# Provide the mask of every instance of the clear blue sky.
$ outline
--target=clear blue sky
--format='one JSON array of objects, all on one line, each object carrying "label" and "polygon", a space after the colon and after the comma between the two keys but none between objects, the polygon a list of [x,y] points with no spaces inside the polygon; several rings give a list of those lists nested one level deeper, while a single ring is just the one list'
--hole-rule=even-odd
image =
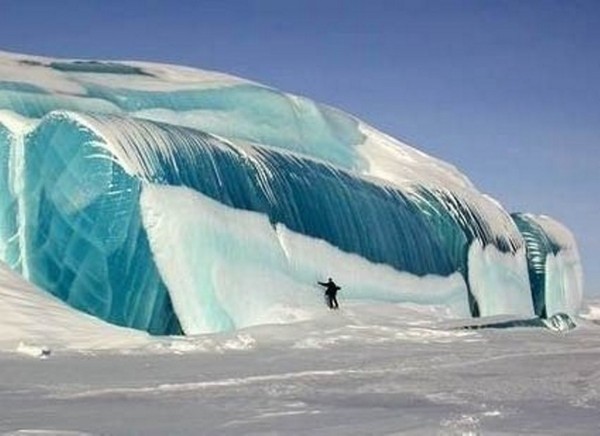
[{"label": "clear blue sky", "polygon": [[195,1],[71,0],[0,0],[0,49],[48,56],[148,60],[181,64],[228,72],[318,100],[350,112],[379,128],[459,167],[479,188],[497,198],[508,210],[549,214],[570,226],[578,239],[584,264],[587,293],[600,293],[600,0],[388,0],[339,1],[329,0]]}]

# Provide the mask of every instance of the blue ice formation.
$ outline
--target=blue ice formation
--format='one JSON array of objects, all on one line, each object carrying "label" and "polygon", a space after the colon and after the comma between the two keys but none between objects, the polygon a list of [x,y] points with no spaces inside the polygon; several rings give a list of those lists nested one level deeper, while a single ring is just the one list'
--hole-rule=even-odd
[{"label": "blue ice formation", "polygon": [[543,318],[560,312],[562,307],[573,308],[581,298],[581,275],[578,255],[574,240],[567,229],[559,223],[546,216],[536,216],[531,214],[513,213],[512,217],[523,236],[526,246],[528,270],[535,314]]},{"label": "blue ice formation", "polygon": [[507,213],[497,202],[482,194],[455,168],[382,134],[349,115],[314,102],[222,74],[154,64],[89,61],[63,61],[0,53],[0,258],[31,281],[79,309],[117,324],[160,334],[215,332],[264,323],[305,319],[322,304],[312,286],[316,280],[331,275],[343,283],[345,299],[441,305],[459,315],[487,315],[508,314],[548,317],[558,312],[575,313],[581,301],[581,270],[574,238],[562,225],[546,217]]}]

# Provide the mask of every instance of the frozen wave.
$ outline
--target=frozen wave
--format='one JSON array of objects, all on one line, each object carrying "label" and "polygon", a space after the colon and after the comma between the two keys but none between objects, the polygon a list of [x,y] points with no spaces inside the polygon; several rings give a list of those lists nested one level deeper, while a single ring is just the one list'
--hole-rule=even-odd
[{"label": "frozen wave", "polygon": [[[158,268],[169,289],[175,310],[186,333],[199,333],[241,328],[259,324],[280,323],[309,319],[322,305],[322,291],[315,286],[316,281],[328,274],[344,278],[342,296],[345,301],[375,300],[393,302],[407,302],[447,306],[456,315],[468,316],[469,310],[465,282],[459,274],[447,277],[432,275],[419,278],[411,274],[400,272],[385,264],[372,263],[360,256],[344,252],[322,240],[310,238],[289,230],[282,224],[272,225],[266,216],[258,213],[238,210],[225,206],[190,189],[152,185],[145,185],[142,195],[142,213]],[[176,245],[172,241],[185,241]]]},{"label": "frozen wave", "polygon": [[[344,284],[349,298],[445,304],[459,314],[486,315],[507,314],[549,316],[557,312],[575,313],[580,305],[582,281],[576,245],[568,230],[550,219],[507,213],[498,202],[479,192],[456,168],[389,137],[340,111],[245,80],[215,73],[162,65],[97,61],[65,61],[0,53],[0,252],[2,259],[35,283],[78,308],[114,323],[158,333],[213,331],[263,323],[307,318],[316,297],[304,297],[317,276],[334,275]],[[169,223],[172,239],[163,227]]]}]

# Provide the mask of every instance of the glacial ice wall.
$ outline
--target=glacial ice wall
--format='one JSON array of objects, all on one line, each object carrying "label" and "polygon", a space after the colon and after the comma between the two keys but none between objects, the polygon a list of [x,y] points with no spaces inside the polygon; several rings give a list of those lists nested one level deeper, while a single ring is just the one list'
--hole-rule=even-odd
[{"label": "glacial ice wall", "polygon": [[561,224],[547,216],[537,216],[532,214],[516,213],[512,215],[526,242],[529,277],[536,315],[546,318],[560,312],[575,313],[578,309],[582,298],[583,278],[579,256],[574,238],[570,231]]},{"label": "glacial ice wall", "polygon": [[[0,53],[0,249],[1,258],[36,284],[82,310],[112,322],[157,333],[197,333],[306,318],[320,304],[314,282],[330,274],[344,285],[344,298],[444,305],[458,315],[539,314],[576,311],[581,299],[581,274],[574,239],[557,222],[544,221],[544,232],[529,230],[522,215],[509,215],[497,202],[482,194],[455,168],[401,143],[335,109],[223,74],[155,64],[52,60]],[[545,262],[535,261],[538,252],[546,250],[546,239],[554,241]]]},{"label": "glacial ice wall", "polygon": [[16,212],[15,204],[16,200],[9,187],[9,176],[10,154],[13,147],[14,136],[6,127],[0,124],[0,256],[5,262],[13,267],[17,266],[18,250],[16,250],[14,237],[17,233]]},{"label": "glacial ice wall", "polygon": [[75,307],[117,324],[129,326],[155,333],[176,333],[180,331],[167,291],[152,261],[146,233],[141,225],[138,198],[141,183],[129,177],[102,149],[93,133],[85,130],[68,118],[58,115],[49,117],[27,135],[23,171],[26,182],[20,193],[20,230],[24,235],[20,249],[27,278]]}]

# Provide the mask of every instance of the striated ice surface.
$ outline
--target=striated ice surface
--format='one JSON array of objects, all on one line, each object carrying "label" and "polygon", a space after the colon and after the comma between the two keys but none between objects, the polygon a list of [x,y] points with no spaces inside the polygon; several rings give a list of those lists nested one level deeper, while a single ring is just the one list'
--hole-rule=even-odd
[{"label": "striated ice surface", "polygon": [[214,332],[265,323],[306,319],[322,301],[314,281],[331,275],[343,285],[342,298],[441,305],[457,316],[504,314],[550,316],[559,312],[577,312],[583,288],[575,238],[560,224],[548,218],[506,212],[499,203],[479,192],[457,169],[371,128],[350,115],[314,102],[224,74],[156,64],[59,60],[0,53],[0,258],[37,285],[82,310],[119,325],[129,326],[159,334]]},{"label": "striated ice surface", "polygon": [[536,216],[532,214],[513,214],[513,218],[522,232],[527,246],[527,257],[529,274],[536,315],[548,317],[561,312],[573,313],[578,310],[582,297],[581,292],[583,288],[581,266],[575,240],[570,231],[561,224],[547,216]]},{"label": "striated ice surface", "polygon": [[[152,185],[147,185],[142,192],[142,211],[157,264],[171,292],[174,306],[184,330],[191,333],[232,329],[264,323],[297,321],[308,318],[308,309],[322,306],[323,292],[314,285],[319,278],[329,275],[343,278],[343,298],[347,300],[372,300],[440,305],[450,308],[457,315],[468,316],[469,310],[465,282],[459,274],[443,277],[436,275],[417,277],[412,274],[399,272],[386,264],[371,262],[360,256],[343,251],[321,239],[312,238],[290,230],[283,224],[274,224],[263,214],[228,207],[188,188]],[[177,246],[170,243],[173,239],[183,242]]]}]

